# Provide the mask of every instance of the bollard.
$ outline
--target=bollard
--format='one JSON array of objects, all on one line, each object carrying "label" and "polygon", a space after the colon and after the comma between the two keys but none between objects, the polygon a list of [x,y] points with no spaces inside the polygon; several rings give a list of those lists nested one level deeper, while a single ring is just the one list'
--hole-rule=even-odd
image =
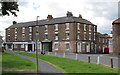
[{"label": "bollard", "polygon": [[55,57],[57,55],[56,51],[55,53]]},{"label": "bollard", "polygon": [[98,56],[97,63],[98,64],[100,64],[100,56]]},{"label": "bollard", "polygon": [[111,57],[111,68],[113,68],[113,59]]},{"label": "bollard", "polygon": [[48,54],[49,56],[49,51]]},{"label": "bollard", "polygon": [[76,61],[78,57],[78,54],[76,54]]},{"label": "bollard", "polygon": [[88,61],[90,64],[90,56],[88,56]]},{"label": "bollard", "polygon": [[65,57],[65,51],[63,54],[63,57]]}]

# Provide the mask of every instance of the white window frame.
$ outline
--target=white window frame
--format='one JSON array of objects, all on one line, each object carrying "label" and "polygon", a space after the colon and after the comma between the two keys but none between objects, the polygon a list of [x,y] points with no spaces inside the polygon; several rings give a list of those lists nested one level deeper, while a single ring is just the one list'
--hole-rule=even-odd
[{"label": "white window frame", "polygon": [[55,30],[58,31],[58,24],[55,24]]},{"label": "white window frame", "polygon": [[[48,34],[45,34],[45,40],[48,40]],[[46,39],[46,37],[47,37],[47,38]]]},{"label": "white window frame", "polygon": [[[70,44],[69,42],[66,42],[66,50],[70,50]],[[69,46],[67,46],[68,44]],[[68,48],[67,49],[67,47],[68,47]]]},{"label": "white window frame", "polygon": [[39,30],[39,26],[36,26],[36,31],[38,34]]},{"label": "white window frame", "polygon": [[82,50],[85,51],[85,45],[86,44],[82,43]]},{"label": "white window frame", "polygon": [[25,27],[22,28],[22,33],[25,33]]},{"label": "white window frame", "polygon": [[89,31],[91,31],[91,25],[89,25]]},{"label": "white window frame", "polygon": [[8,41],[10,41],[10,35],[8,35]]},{"label": "white window frame", "polygon": [[[58,34],[55,34],[55,40],[58,40]],[[56,35],[57,35],[57,36],[56,37]]]},{"label": "white window frame", "polygon": [[32,32],[32,27],[29,27],[29,32]]},{"label": "white window frame", "polygon": [[[54,47],[55,50],[58,50],[59,44],[58,42],[55,42]],[[56,45],[57,45],[57,46],[56,47]]]},{"label": "white window frame", "polygon": [[91,33],[89,33],[89,40],[91,40]]},{"label": "white window frame", "polygon": [[103,39],[103,44],[104,42],[104,37]]},{"label": "white window frame", "polygon": [[15,33],[17,33],[17,28],[15,28]]},{"label": "white window frame", "polygon": [[[25,41],[25,34],[22,34],[22,40]],[[24,37],[23,38],[23,36],[24,36]]]},{"label": "white window frame", "polygon": [[66,30],[69,30],[69,23],[66,23]]},{"label": "white window frame", "polygon": [[79,41],[80,37],[80,33],[79,32],[77,38]]},{"label": "white window frame", "polygon": [[96,33],[94,33],[94,40],[96,40]]},{"label": "white window frame", "polygon": [[32,34],[29,34],[29,40],[32,41]]},{"label": "white window frame", "polygon": [[21,44],[21,48],[24,48],[24,44]]},{"label": "white window frame", "polygon": [[15,41],[17,41],[17,36],[14,37]]},{"label": "white window frame", "polygon": [[67,33],[66,34],[66,39],[69,40],[69,35],[71,34]]},{"label": "white window frame", "polygon": [[86,26],[88,25],[84,24],[84,31],[86,31]]},{"label": "white window frame", "polygon": [[86,32],[84,32],[84,40],[86,40]]},{"label": "white window frame", "polygon": [[96,32],[96,28],[95,30],[96,26],[94,26],[94,32]]},{"label": "white window frame", "polygon": [[93,46],[94,46],[92,41],[91,44],[91,50],[93,50]]},{"label": "white window frame", "polygon": [[10,29],[8,29],[8,36],[10,33]]},{"label": "white window frame", "polygon": [[45,31],[48,31],[48,25],[45,25]]},{"label": "white window frame", "polygon": [[80,23],[77,23],[77,29],[80,30]]}]

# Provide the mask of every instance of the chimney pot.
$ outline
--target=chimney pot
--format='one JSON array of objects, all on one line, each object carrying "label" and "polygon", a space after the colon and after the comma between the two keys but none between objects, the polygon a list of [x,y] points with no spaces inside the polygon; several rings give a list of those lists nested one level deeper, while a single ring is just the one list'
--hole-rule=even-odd
[{"label": "chimney pot", "polygon": [[48,15],[47,18],[49,20],[53,19],[52,15]]},{"label": "chimney pot", "polygon": [[82,18],[82,16],[83,15],[79,14],[79,18]]},{"label": "chimney pot", "polygon": [[73,16],[72,12],[67,11],[67,15],[66,13],[67,17],[69,17]]},{"label": "chimney pot", "polygon": [[13,24],[17,24],[17,22],[15,21],[13,21]]}]

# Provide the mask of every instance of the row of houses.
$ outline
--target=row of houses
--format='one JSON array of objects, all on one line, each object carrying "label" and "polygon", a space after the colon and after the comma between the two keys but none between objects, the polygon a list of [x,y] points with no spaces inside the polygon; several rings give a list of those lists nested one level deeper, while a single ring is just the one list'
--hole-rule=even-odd
[{"label": "row of houses", "polygon": [[[13,21],[13,25],[9,26],[11,27],[6,28],[6,41],[5,43],[6,49],[16,50],[23,51],[35,51],[36,47],[35,44],[36,38],[38,43],[37,46],[39,51],[43,50],[53,52],[62,52],[87,53],[100,53],[104,52],[104,48],[109,48],[109,42],[110,36],[108,35],[102,34],[98,32],[97,31],[97,25],[94,24],[87,20],[82,18],[82,15],[80,15],[77,17],[73,16],[72,12],[67,12],[65,17],[63,17],[53,18],[52,15],[48,15],[47,18],[48,19],[38,20],[37,22],[35,21],[28,22],[18,23],[15,21]],[[38,38],[35,37],[38,36]]]}]

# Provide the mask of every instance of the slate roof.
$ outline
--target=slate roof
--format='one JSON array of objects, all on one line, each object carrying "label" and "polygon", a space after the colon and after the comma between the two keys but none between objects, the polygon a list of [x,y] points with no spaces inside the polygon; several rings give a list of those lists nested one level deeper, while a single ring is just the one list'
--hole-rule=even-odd
[{"label": "slate roof", "polygon": [[[75,22],[79,23],[77,22],[85,24],[95,25],[94,24],[87,20],[82,18],[71,16],[73,17],[66,17],[54,18],[50,20],[46,19],[42,20],[38,20],[38,25],[50,25],[54,24],[58,23],[56,24],[63,23],[69,23],[73,22],[71,23]],[[14,28],[23,27],[36,26],[36,21],[30,21],[32,22],[27,22],[14,24],[8,27],[9,28]]]}]

